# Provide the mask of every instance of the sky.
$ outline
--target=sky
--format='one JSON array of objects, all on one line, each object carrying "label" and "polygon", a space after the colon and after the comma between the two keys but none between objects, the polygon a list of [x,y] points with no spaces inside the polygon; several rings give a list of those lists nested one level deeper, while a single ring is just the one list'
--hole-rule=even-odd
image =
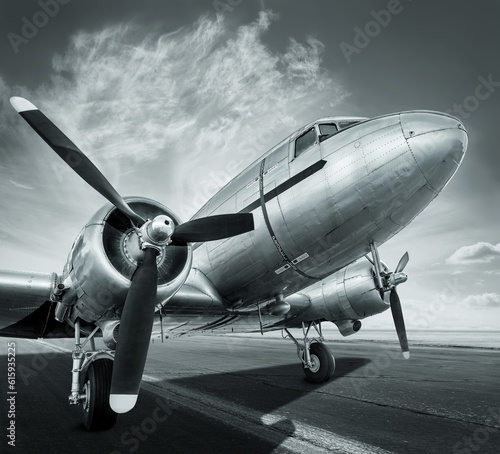
[{"label": "sky", "polygon": [[[424,109],[449,112],[460,117],[469,133],[469,147],[461,168],[439,197],[410,225],[380,248],[381,258],[393,269],[405,251],[409,251],[408,282],[398,287],[408,330],[500,330],[500,189],[497,121],[500,105],[500,62],[497,56],[500,40],[497,18],[500,12],[499,2],[382,0],[292,1],[221,0],[211,1],[27,0],[0,4],[0,268],[60,273],[70,248],[79,231],[105,200],[72,173],[9,106],[10,95],[25,96],[51,118],[94,162],[123,196],[138,195],[153,198],[172,208],[182,219],[188,219],[223,185],[280,140],[309,121],[328,115],[376,116],[405,110]],[[367,328],[391,328],[391,311],[364,321]]]}]

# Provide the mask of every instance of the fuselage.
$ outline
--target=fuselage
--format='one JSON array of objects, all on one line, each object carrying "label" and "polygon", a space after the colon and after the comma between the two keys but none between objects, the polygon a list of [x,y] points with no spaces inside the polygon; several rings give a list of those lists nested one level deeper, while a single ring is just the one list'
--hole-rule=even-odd
[{"label": "fuselage", "polygon": [[[334,118],[321,119],[306,126],[282,141],[223,188],[196,214],[195,218],[219,213],[250,212],[255,216],[256,228],[253,232],[225,240],[194,245],[193,266],[204,273],[230,305],[245,306],[275,298],[277,294],[289,295],[322,280],[368,253],[370,243],[382,244],[411,222],[441,191],[460,165],[467,146],[467,133],[458,119],[438,112],[410,111],[364,120],[343,129],[339,128],[339,121]],[[322,136],[324,131],[333,134]]]}]

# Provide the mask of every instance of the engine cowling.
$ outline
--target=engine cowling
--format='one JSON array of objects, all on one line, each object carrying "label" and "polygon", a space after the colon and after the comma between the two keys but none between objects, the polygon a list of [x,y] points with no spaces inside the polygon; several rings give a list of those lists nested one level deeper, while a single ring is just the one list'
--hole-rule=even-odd
[{"label": "engine cowling", "polygon": [[329,319],[333,321],[351,319],[353,320],[360,319],[380,313],[386,310],[390,307],[388,296],[381,297],[380,293],[377,289],[375,284],[373,266],[367,262],[355,262],[332,275],[323,285],[323,296],[325,305],[330,315]]},{"label": "engine cowling", "polygon": [[[140,256],[140,250],[137,246],[136,233],[129,219],[112,205],[107,204],[98,211],[87,224],[77,238],[71,250],[63,274],[65,283],[68,288],[62,299],[62,305],[67,307],[75,306],[70,319],[75,320],[77,316],[88,322],[92,322],[102,318],[113,318],[120,314],[125,299]],[[157,303],[162,304],[175,294],[185,281],[191,268],[192,260],[192,246],[188,245],[170,245],[164,248],[157,258],[158,274]],[[180,219],[170,209],[155,201],[145,198],[131,197],[125,199],[134,211],[145,219],[152,219],[159,215],[166,215],[177,225],[181,224]]]},{"label": "engine cowling", "polygon": [[355,322],[363,318],[383,312],[390,307],[389,293],[385,293],[382,298],[376,287],[374,270],[372,265],[367,262],[354,262],[320,282],[314,284],[301,292],[309,297],[312,305],[299,317],[298,321],[317,320],[326,320],[334,322],[338,327],[342,335],[346,336],[354,333],[360,329],[360,324]]}]

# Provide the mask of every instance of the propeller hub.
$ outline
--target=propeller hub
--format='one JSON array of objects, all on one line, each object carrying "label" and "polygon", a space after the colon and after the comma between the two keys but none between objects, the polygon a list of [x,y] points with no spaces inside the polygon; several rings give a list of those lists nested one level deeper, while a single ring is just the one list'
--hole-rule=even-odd
[{"label": "propeller hub", "polygon": [[140,248],[143,250],[147,248],[153,248],[160,252],[164,249],[164,247],[171,243],[171,237],[175,230],[175,223],[171,218],[165,215],[159,215],[152,220],[148,220],[136,231],[139,238]]},{"label": "propeller hub", "polygon": [[173,220],[169,217],[165,215],[159,215],[150,222],[146,223],[146,231],[147,235],[152,242],[159,244],[166,244],[172,235],[173,234],[175,225]]},{"label": "propeller hub", "polygon": [[401,272],[397,273],[395,272],[390,275],[389,280],[389,284],[392,288],[398,285],[407,281],[408,277],[406,273]]},{"label": "propeller hub", "polygon": [[[129,262],[135,266],[136,266],[144,259],[145,253],[145,248],[143,239],[139,236],[139,230],[134,229],[130,229],[126,235],[124,235],[123,240],[121,245],[122,249],[122,252]],[[156,246],[154,247],[159,253],[156,259],[158,267],[161,264],[165,256],[164,248],[161,248]]]}]

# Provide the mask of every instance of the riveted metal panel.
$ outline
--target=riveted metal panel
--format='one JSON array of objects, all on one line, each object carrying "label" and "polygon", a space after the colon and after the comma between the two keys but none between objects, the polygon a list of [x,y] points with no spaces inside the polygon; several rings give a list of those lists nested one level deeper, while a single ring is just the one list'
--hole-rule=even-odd
[{"label": "riveted metal panel", "polygon": [[401,226],[404,226],[411,222],[417,214],[427,206],[437,195],[435,191],[427,186],[423,186],[414,194],[398,209],[393,212],[390,218],[393,222]]},{"label": "riveted metal panel", "polygon": [[33,312],[45,302],[49,300],[51,292],[55,285],[57,277],[55,273],[44,273],[4,270],[0,270],[0,329],[13,324]]}]

